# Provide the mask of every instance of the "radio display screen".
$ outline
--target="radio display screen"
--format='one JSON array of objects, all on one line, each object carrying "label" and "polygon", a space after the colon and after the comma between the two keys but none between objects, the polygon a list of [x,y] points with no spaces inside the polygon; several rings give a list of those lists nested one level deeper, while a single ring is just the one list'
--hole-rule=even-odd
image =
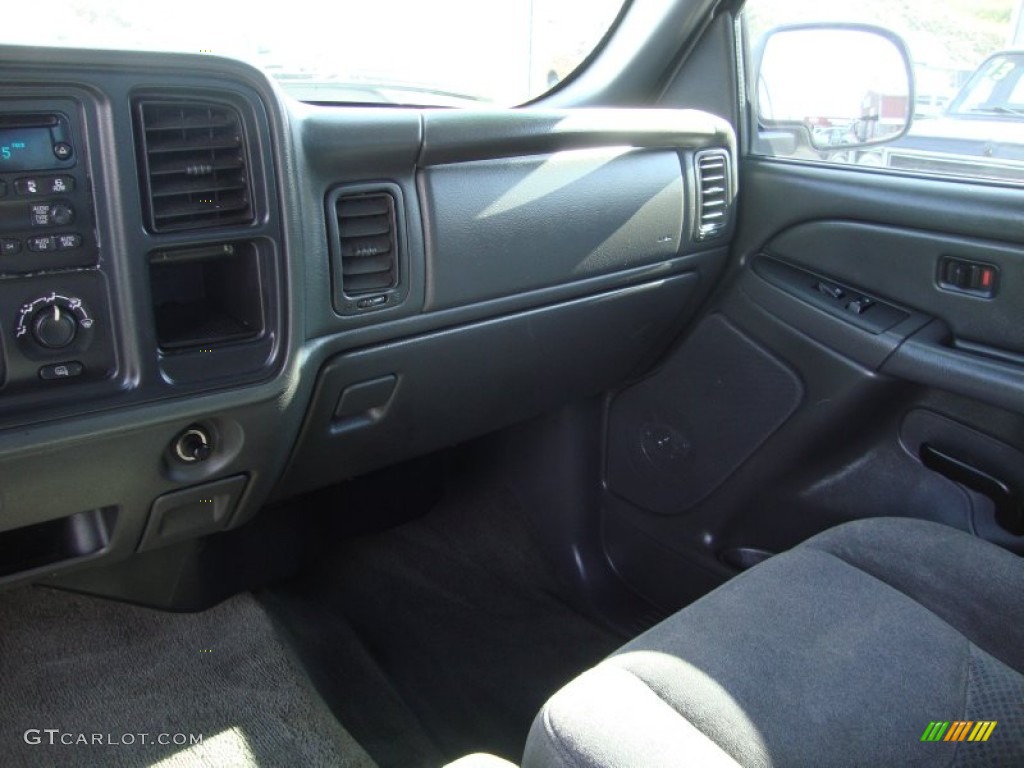
[{"label": "radio display screen", "polygon": [[14,171],[43,170],[58,167],[62,164],[54,155],[52,134],[48,127],[27,127],[23,128],[0,128],[0,173]]}]

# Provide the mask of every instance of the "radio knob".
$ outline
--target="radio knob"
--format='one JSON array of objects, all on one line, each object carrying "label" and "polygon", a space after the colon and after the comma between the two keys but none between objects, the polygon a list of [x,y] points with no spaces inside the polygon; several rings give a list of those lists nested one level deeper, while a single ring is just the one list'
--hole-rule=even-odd
[{"label": "radio knob", "polygon": [[65,226],[71,223],[74,219],[74,212],[72,208],[65,204],[58,203],[51,206],[49,219],[51,224],[58,226]]},{"label": "radio knob", "polygon": [[32,337],[40,346],[50,349],[60,349],[68,346],[74,341],[78,331],[78,324],[73,315],[55,303],[37,313],[32,320],[31,329]]}]

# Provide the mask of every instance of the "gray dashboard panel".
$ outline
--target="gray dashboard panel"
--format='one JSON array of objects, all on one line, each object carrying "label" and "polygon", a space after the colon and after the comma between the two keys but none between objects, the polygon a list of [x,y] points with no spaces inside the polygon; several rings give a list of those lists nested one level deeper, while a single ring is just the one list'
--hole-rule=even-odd
[{"label": "gray dashboard panel", "polygon": [[[726,239],[708,245],[688,242],[690,151],[714,145],[734,151],[736,140],[726,122],[700,113],[666,110],[576,111],[510,110],[490,113],[313,106],[296,103],[252,67],[211,56],[0,47],[3,87],[64,93],[82,91],[97,218],[114,299],[113,318],[126,362],[122,386],[101,401],[88,395],[18,412],[18,426],[0,430],[0,533],[98,510],[117,510],[106,544],[95,560],[57,563],[45,575],[126,559],[136,552],[156,497],[243,475],[249,482],[229,525],[245,522],[272,496],[295,494],[310,483],[284,480],[284,468],[323,444],[309,433],[299,434],[317,388],[341,367],[354,366],[346,376],[377,366],[405,375],[389,428],[362,464],[331,461],[310,484],[328,484],[359,470],[401,460],[409,447],[396,436],[414,429],[426,437],[416,450],[474,436],[572,399],[615,386],[639,364],[649,363],[721,272]],[[226,374],[195,388],[162,380],[154,352],[153,307],[147,257],[154,249],[189,249],[221,241],[272,238],[278,289],[270,309],[280,315],[276,363],[260,378]],[[132,114],[133,98],[156,91],[241,98],[252,110],[250,144],[266,183],[253,224],[155,235],[146,231],[142,215]],[[339,317],[331,304],[324,198],[336,185],[378,181],[398,184],[406,200],[411,262],[409,299],[398,311],[354,318]],[[571,237],[545,235],[530,214],[509,226],[492,229],[498,218],[477,222],[469,197],[453,191],[460,177],[497,188],[510,179],[526,177],[557,154],[611,158],[593,173],[556,175],[563,192],[555,217],[574,225],[576,234],[597,224],[615,228],[607,248],[582,249]],[[213,460],[182,467],[168,460],[168,445],[177,433],[198,422],[224,438]],[[480,236],[498,238],[494,245],[525,256],[478,270],[475,285],[439,273],[473,262]],[[432,231],[419,214],[441,209],[447,211],[451,243],[427,259],[425,244]],[[456,384],[480,401],[482,410],[438,407],[454,369],[471,372]],[[437,190],[424,200],[418,182],[433,177]],[[440,350],[448,355],[448,368],[431,371]],[[225,344],[223,360],[235,353]]]},{"label": "gray dashboard panel", "polygon": [[[572,400],[598,394],[632,374],[660,348],[696,306],[691,297],[700,281],[696,273],[686,273],[650,283],[342,354],[329,361],[322,369],[297,449],[283,484],[289,494],[323,485],[458,442],[540,414]],[[348,396],[358,390],[378,389],[377,400]],[[352,398],[362,402],[359,412],[351,412],[347,405]]]},{"label": "gray dashboard panel", "polygon": [[685,230],[684,178],[677,153],[668,151],[641,151],[610,147],[500,160],[473,161],[424,169],[420,179],[425,216],[428,275],[426,307],[428,311],[539,288],[672,258],[679,251]]}]

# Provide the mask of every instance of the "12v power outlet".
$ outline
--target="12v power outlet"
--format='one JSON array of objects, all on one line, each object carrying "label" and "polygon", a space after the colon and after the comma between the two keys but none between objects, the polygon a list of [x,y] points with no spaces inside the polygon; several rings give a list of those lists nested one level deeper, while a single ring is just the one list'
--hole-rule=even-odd
[{"label": "12v power outlet", "polygon": [[184,463],[195,463],[200,462],[208,458],[212,451],[213,445],[212,437],[206,429],[199,425],[192,425],[177,436],[172,442],[171,451],[175,458]]}]

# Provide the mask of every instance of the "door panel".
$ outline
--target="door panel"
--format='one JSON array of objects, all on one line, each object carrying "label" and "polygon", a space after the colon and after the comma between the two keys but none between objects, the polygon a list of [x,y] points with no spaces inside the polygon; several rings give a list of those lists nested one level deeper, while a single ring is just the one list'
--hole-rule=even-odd
[{"label": "door panel", "polygon": [[[684,585],[696,573],[721,579],[837,523],[869,516],[910,516],[944,523],[1024,553],[1024,537],[1006,531],[1007,517],[1019,512],[1024,483],[1024,258],[1023,190],[753,159],[742,167],[738,227],[729,275],[701,320],[648,378],[618,393],[608,408],[605,527],[618,543],[608,547],[618,572],[633,586],[669,610],[693,598]],[[994,266],[1000,279],[995,297],[988,299],[940,288],[939,262],[946,256]],[[930,460],[921,461],[925,452],[949,457],[1006,487],[1007,498]],[[790,370],[798,393],[794,407],[779,409],[781,387],[764,370]],[[725,324],[736,332],[694,355],[694,340]],[[670,490],[693,472],[711,489],[705,496]],[[770,364],[763,369],[730,363],[742,345]],[[867,298],[867,311],[853,312],[847,304]],[[770,429],[734,429],[735,424],[770,424]]]},{"label": "door panel", "polygon": [[[910,307],[943,320],[957,339],[974,341],[1009,351],[1024,351],[1024,335],[1021,331],[1021,307],[1018,297],[1024,295],[1024,248],[982,239],[958,237],[919,230],[885,227],[854,221],[825,221],[808,222],[788,229],[773,237],[767,248],[770,253],[791,263],[865,290],[871,290],[897,304]],[[994,265],[998,276],[995,296],[989,299],[941,288],[937,279],[940,261],[950,258]]]},{"label": "door panel", "polygon": [[[610,429],[614,439],[609,443],[608,483],[613,492],[657,514],[676,514],[693,508],[715,491],[798,407],[803,398],[803,384],[791,367],[735,327],[722,313],[711,314],[668,359],[660,373],[620,394],[611,410]],[[690,436],[713,436],[713,441],[694,443]]]},{"label": "door panel", "polygon": [[1021,204],[1024,194],[1019,188],[933,179],[748,157],[741,167],[740,228],[737,233],[736,254],[754,254],[773,237],[796,224],[822,220],[856,220],[878,224],[1021,244],[1024,239],[1024,219],[1021,215]]}]

